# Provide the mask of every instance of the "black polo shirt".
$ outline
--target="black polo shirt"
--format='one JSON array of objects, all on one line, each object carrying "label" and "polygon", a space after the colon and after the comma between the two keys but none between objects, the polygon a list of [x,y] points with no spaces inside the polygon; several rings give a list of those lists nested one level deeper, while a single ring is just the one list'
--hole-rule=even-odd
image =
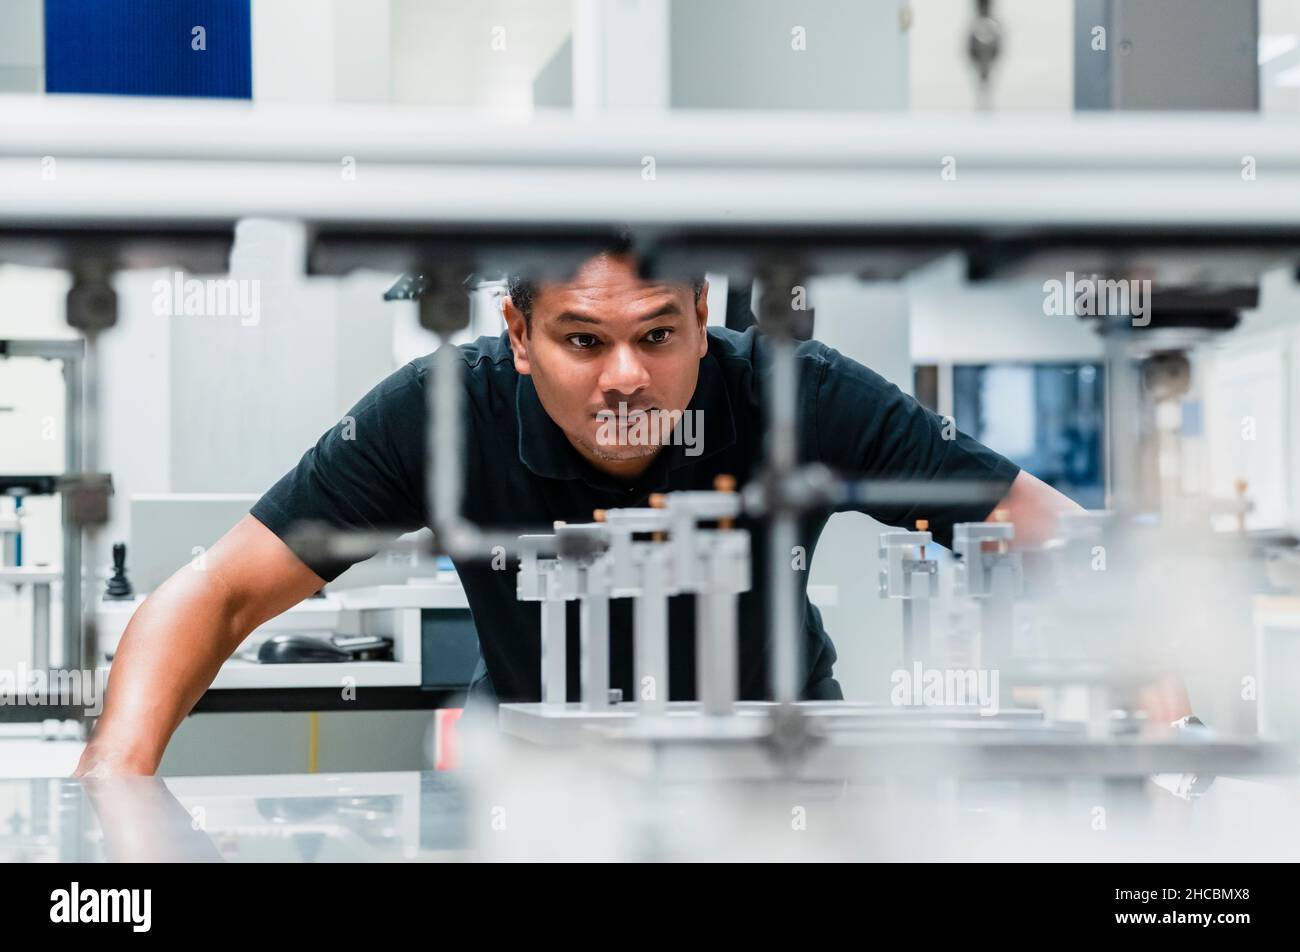
[{"label": "black polo shirt", "polygon": [[[589,522],[594,509],[646,505],[649,493],[711,488],[717,474],[732,474],[742,487],[763,463],[763,391],[770,378],[767,343],[752,328],[742,333],[712,326],[690,411],[701,410],[702,440],[694,446],[667,445],[642,477],[627,483],[599,472],[578,454],[541,404],[530,377],[516,373],[507,336],[481,338],[459,348],[464,361],[466,468],[463,514],[483,525],[549,527],[554,521]],[[424,480],[426,401],[434,360],[432,354],[404,366],[375,387],[253,506],[252,515],[283,539],[297,521],[323,522],[342,528],[407,532],[430,524]],[[823,462],[838,471],[883,479],[1013,481],[1019,467],[963,434],[944,433],[944,421],[871,370],[814,340],[798,346],[800,459]],[[456,565],[469,601],[492,689],[502,702],[540,699],[540,609],[538,603],[516,601],[516,562],[495,570],[487,561]],[[765,615],[766,541],[763,523],[742,518],[737,525],[752,532],[753,589],[739,598],[739,693],[744,700],[769,697]],[[808,571],[800,571],[807,698],[840,698],[832,672],[836,652],[806,591]],[[694,613],[691,595],[670,599],[670,699],[695,697]],[[990,506],[970,504],[862,510],[884,523],[903,526],[927,517],[936,541],[949,546],[954,523],[986,519]],[[611,601],[611,685],[634,698],[631,601]],[[569,603],[568,686],[571,701],[578,687],[578,603]],[[827,510],[802,519],[799,542],[810,566],[818,538],[831,513]],[[869,568],[876,538],[862,538],[864,585],[875,587]],[[348,564],[309,561],[310,568],[328,582]]]}]

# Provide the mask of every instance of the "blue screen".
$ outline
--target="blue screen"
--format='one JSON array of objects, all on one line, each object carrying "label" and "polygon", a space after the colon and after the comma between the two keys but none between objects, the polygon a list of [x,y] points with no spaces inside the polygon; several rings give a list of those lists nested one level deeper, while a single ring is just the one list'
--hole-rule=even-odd
[{"label": "blue screen", "polygon": [[45,40],[46,90],[50,93],[75,93],[230,98],[251,99],[251,29],[250,0],[45,0]]}]

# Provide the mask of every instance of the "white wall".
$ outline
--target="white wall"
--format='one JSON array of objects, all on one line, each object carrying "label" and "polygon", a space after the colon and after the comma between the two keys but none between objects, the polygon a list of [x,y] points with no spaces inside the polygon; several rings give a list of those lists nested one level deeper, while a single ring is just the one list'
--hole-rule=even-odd
[{"label": "white wall", "polygon": [[909,39],[896,0],[860,0],[851,4],[835,0],[712,0],[708,3],[674,0],[671,6],[671,101],[673,108],[843,110],[902,110],[908,107]]},{"label": "white wall", "polygon": [[300,226],[268,221],[242,221],[232,259],[231,277],[260,282],[260,315],[256,322],[237,316],[180,316],[171,318],[171,492],[262,492],[283,474],[362,394],[392,370],[392,313],[381,299],[388,282],[374,274],[344,280],[304,278],[300,273],[305,239]]},{"label": "white wall", "polygon": [[663,109],[669,106],[673,71],[682,67],[670,56],[670,26],[676,11],[670,11],[670,0],[623,0],[615,5],[598,0],[575,0],[572,51],[572,81],[573,105],[579,114],[588,115],[606,109]]},{"label": "white wall", "polygon": [[253,99],[264,102],[336,102],[379,103],[392,101],[391,44],[393,35],[392,6],[389,0],[252,0],[253,70]]},{"label": "white wall", "polygon": [[477,0],[471,3],[460,0],[391,0],[391,45],[392,95],[395,102],[453,106],[471,106],[512,111],[529,111],[532,105],[532,84],[539,71],[573,32],[573,0]]},{"label": "white wall", "polygon": [[1291,0],[1260,0],[1261,69],[1260,108],[1265,113],[1283,112],[1294,114],[1300,111],[1300,5]]},{"label": "white wall", "polygon": [[914,364],[941,363],[989,363],[1088,360],[1102,357],[1102,345],[1091,325],[1077,317],[1043,315],[1042,308],[1043,295],[1039,286],[972,286],[963,290],[935,292],[915,291],[911,294],[911,354]]},{"label": "white wall", "polygon": [[336,76],[336,58],[334,3],[326,0],[252,0],[251,10],[253,98],[258,101],[294,102],[330,102],[335,100]]},{"label": "white wall", "polygon": [[[1287,529],[1300,536],[1300,290],[1289,267],[1268,273],[1261,285],[1260,308],[1244,313],[1240,327],[1198,350],[1193,387],[1205,400],[1207,429],[1198,484],[1214,495],[1227,499],[1234,495],[1233,482],[1240,477],[1248,480],[1247,496],[1256,502],[1257,510],[1247,519],[1248,528]],[[1270,382],[1260,379],[1234,379],[1227,366],[1247,367],[1243,360],[1262,360],[1261,372],[1271,364],[1280,367],[1280,393],[1270,394]],[[1242,419],[1253,417],[1253,440],[1243,440]],[[1268,473],[1272,477],[1263,481],[1257,476]]]},{"label": "white wall", "polygon": [[87,553],[86,564],[105,571],[111,564],[111,544],[130,540],[129,497],[132,493],[167,492],[171,484],[171,431],[173,416],[171,397],[172,365],[170,357],[171,319],[152,313],[152,284],[164,275],[162,271],[120,273],[114,282],[119,302],[119,324],[100,338],[101,378],[99,391],[101,467],[112,475],[115,489],[110,521],[100,534],[97,551]]},{"label": "white wall", "polygon": [[0,93],[26,93],[43,91],[44,84],[43,0],[5,0],[0,6]]}]

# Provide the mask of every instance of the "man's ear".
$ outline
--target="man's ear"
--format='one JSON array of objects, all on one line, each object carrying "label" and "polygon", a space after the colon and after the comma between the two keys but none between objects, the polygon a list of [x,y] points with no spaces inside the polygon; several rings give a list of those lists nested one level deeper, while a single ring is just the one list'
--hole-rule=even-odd
[{"label": "man's ear", "polygon": [[704,279],[698,298],[695,303],[697,321],[700,333],[699,355],[701,359],[707,354],[708,348],[707,326],[708,322],[708,282]]},{"label": "man's ear", "polygon": [[531,370],[527,354],[527,323],[523,314],[513,303],[509,296],[502,299],[502,312],[507,324],[508,334],[513,356],[515,369],[520,375],[529,375]]}]

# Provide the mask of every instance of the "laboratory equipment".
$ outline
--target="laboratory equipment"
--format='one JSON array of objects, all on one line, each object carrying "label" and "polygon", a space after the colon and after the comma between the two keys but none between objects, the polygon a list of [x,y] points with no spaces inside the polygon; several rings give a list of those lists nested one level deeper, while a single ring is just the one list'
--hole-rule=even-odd
[{"label": "laboratory equipment", "polygon": [[930,600],[938,596],[937,581],[938,561],[927,557],[926,550],[932,543],[927,520],[917,520],[915,531],[896,531],[881,533],[879,553],[884,566],[880,572],[880,597],[902,600],[903,606],[903,664],[906,669],[918,662],[925,664],[930,660],[932,650],[931,635]]}]

